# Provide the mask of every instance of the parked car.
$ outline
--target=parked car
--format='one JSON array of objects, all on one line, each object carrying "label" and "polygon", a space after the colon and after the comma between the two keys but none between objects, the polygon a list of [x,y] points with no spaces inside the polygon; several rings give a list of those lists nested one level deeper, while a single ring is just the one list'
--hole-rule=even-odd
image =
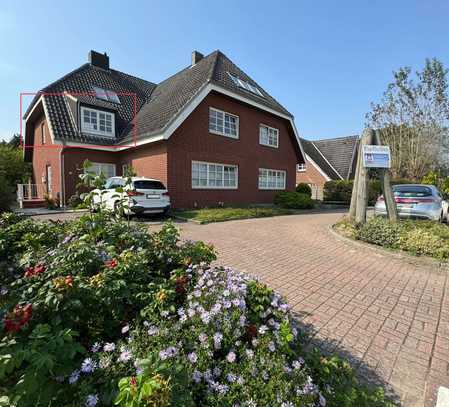
[{"label": "parked car", "polygon": [[[136,214],[150,214],[161,213],[166,214],[170,208],[170,200],[168,190],[160,180],[141,177],[132,177],[129,185],[126,184],[127,179],[123,177],[112,177],[107,179],[104,189],[100,190],[95,190],[94,200],[94,204],[99,205],[101,201],[107,209],[114,210],[120,204],[119,199],[124,199],[125,214],[129,215]],[[117,192],[116,188],[123,188],[123,192]]]},{"label": "parked car", "polygon": [[[415,218],[428,219],[442,222],[448,220],[448,204],[443,198],[438,189],[434,185],[411,184],[393,185],[393,192],[396,203],[399,216],[405,218]],[[375,216],[387,216],[386,206],[383,195],[378,198],[375,207]]]}]

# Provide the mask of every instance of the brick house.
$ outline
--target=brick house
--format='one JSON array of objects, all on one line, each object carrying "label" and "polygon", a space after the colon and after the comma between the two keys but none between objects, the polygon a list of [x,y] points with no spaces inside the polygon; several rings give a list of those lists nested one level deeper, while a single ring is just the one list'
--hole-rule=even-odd
[{"label": "brick house", "polygon": [[354,178],[355,164],[355,158],[359,143],[359,136],[349,136],[336,138],[310,141],[301,139],[301,144],[305,153],[305,162],[298,164],[297,168],[296,183],[306,183],[310,185],[312,189],[312,198],[322,200],[324,185],[327,181],[334,180],[348,180]]},{"label": "brick house", "polygon": [[167,185],[174,208],[235,204],[271,203],[278,190],[294,190],[296,183],[296,167],[305,157],[292,115],[220,51],[216,51],[206,56],[194,51],[189,66],[157,85],[110,68],[108,55],[90,51],[88,62],[45,88],[37,94],[24,115],[25,125],[25,159],[33,164],[33,194],[29,190],[26,196],[41,202],[43,192],[59,199],[62,207],[74,193],[85,158],[93,163],[93,170],[109,176],[122,174],[126,166],[132,166],[138,175],[159,179]]}]

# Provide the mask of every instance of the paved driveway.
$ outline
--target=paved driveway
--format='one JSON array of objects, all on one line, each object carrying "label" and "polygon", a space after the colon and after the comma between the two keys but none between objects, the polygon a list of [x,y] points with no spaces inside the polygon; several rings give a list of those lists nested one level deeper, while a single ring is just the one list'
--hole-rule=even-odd
[{"label": "paved driveway", "polygon": [[187,223],[181,225],[182,237],[214,243],[219,253],[219,262],[256,276],[285,296],[305,326],[314,336],[314,342],[326,350],[339,352],[357,368],[360,374],[371,382],[384,384],[403,406],[435,406],[437,386],[443,385],[449,387],[449,300],[446,271],[433,262],[425,262],[394,256],[338,239],[328,229],[340,217],[342,213],[324,213],[324,214],[288,216],[202,225]]}]

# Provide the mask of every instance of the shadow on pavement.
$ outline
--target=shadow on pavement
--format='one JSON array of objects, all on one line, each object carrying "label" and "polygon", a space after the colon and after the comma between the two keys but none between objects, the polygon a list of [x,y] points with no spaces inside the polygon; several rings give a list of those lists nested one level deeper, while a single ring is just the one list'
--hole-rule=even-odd
[{"label": "shadow on pavement", "polygon": [[356,375],[360,382],[371,388],[382,387],[389,400],[397,405],[400,405],[400,396],[394,390],[389,383],[384,380],[376,371],[346,349],[342,347],[339,341],[332,340],[328,338],[324,338],[317,335],[318,331],[312,324],[305,323],[304,319],[311,314],[304,312],[297,312],[291,310],[293,315],[301,330],[306,335],[306,349],[318,348],[325,356],[337,355],[348,362],[355,371]]}]

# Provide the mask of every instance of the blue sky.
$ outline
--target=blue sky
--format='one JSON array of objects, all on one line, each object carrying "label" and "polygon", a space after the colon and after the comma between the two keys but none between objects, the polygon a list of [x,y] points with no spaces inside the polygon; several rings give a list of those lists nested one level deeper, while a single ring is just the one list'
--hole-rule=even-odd
[{"label": "blue sky", "polygon": [[404,65],[420,68],[426,57],[437,57],[449,68],[449,2],[445,0],[325,1],[230,1],[222,2],[200,1],[81,1],[2,1],[0,11],[0,138],[9,139],[19,128],[19,92],[36,91],[87,61],[87,53],[91,49],[109,53],[113,68],[156,82],[160,81],[189,64],[191,51],[195,49],[206,54],[216,49],[221,50],[294,114],[296,124],[302,136],[311,139],[335,137],[360,133],[371,101],[378,100],[392,77],[392,71]]}]

